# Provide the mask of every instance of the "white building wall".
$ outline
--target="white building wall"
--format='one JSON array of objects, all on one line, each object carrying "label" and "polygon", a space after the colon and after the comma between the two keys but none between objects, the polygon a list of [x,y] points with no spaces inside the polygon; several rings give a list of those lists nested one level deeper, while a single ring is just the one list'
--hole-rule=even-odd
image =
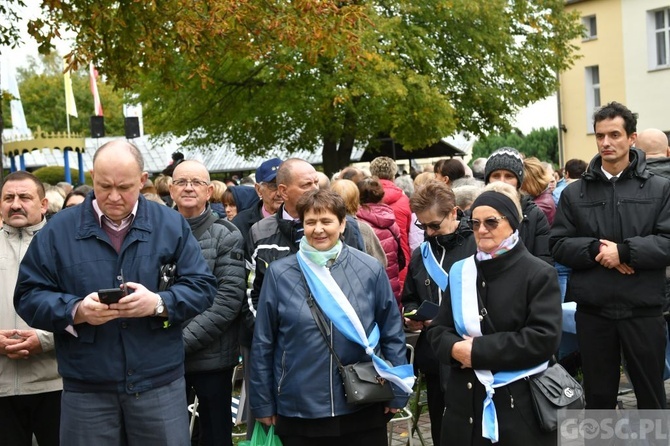
[{"label": "white building wall", "polygon": [[650,55],[654,56],[654,46],[649,43],[649,33],[653,31],[653,23],[648,23],[648,11],[664,8],[670,8],[670,0],[622,0],[622,15],[624,55],[626,104],[628,108],[639,114],[638,123],[638,131],[651,127],[660,129],[664,131],[670,131],[670,111],[667,106],[670,102],[670,67],[658,69],[650,69]]}]

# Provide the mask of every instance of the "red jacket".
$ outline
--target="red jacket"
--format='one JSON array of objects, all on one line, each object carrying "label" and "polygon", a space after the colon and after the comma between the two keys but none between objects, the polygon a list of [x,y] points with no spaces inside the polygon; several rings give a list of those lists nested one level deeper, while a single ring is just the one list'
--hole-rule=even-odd
[{"label": "red jacket", "polygon": [[[403,191],[390,180],[380,179],[382,185],[385,192],[383,199],[383,203],[388,204],[392,209],[395,215],[397,224],[400,230],[400,239],[402,248],[406,259],[411,259],[411,252],[409,246],[409,236],[411,221],[411,211],[409,203],[409,198],[405,195]],[[399,277],[401,289],[407,273],[407,266],[400,271]]]},{"label": "red jacket", "polygon": [[399,279],[399,267],[398,256],[399,248],[397,240],[399,240],[400,233],[393,210],[388,205],[381,203],[370,203],[361,206],[356,214],[358,218],[368,223],[373,229],[383,248],[387,258],[387,263],[386,272],[391,283],[391,287],[398,303],[400,306],[402,288]]}]

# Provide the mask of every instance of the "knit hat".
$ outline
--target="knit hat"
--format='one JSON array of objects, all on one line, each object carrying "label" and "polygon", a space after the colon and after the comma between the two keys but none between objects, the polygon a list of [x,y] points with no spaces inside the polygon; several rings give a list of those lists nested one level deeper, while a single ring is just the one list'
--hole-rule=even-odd
[{"label": "knit hat", "polygon": [[379,178],[393,181],[395,179],[397,171],[398,170],[397,165],[393,159],[385,156],[381,156],[372,160],[370,164],[370,174]]},{"label": "knit hat", "polygon": [[500,192],[491,190],[481,193],[469,208],[472,213],[477,206],[488,206],[494,209],[505,217],[509,223],[513,231],[517,230],[520,222],[520,217],[515,203],[506,195]]},{"label": "knit hat", "polygon": [[282,160],[278,158],[273,158],[263,162],[256,170],[255,175],[255,179],[257,183],[265,183],[273,181],[276,177],[279,167],[282,162]]},{"label": "knit hat", "polygon": [[517,190],[521,187],[524,177],[523,160],[520,154],[516,149],[509,147],[503,147],[493,152],[489,157],[486,163],[485,170],[485,182],[487,185],[490,181],[490,174],[497,170],[506,170],[514,174],[517,178]]}]

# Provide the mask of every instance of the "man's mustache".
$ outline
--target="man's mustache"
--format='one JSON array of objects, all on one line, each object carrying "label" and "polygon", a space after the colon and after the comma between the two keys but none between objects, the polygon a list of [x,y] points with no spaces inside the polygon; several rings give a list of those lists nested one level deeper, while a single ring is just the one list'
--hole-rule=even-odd
[{"label": "man's mustache", "polygon": [[28,214],[22,209],[18,210],[10,210],[9,215],[11,217],[15,215],[21,215],[25,217]]}]

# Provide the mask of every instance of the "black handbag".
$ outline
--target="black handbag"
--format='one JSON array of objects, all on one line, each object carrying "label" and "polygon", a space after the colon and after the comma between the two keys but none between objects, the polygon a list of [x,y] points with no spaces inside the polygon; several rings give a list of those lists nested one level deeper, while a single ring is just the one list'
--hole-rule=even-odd
[{"label": "black handbag", "polygon": [[354,364],[342,365],[341,361],[328,340],[329,328],[320,309],[310,293],[307,299],[310,310],[318,328],[322,336],[336,361],[339,373],[342,379],[347,403],[361,405],[390,401],[395,397],[392,387],[388,381],[379,376],[372,362],[359,362]]},{"label": "black handbag", "polygon": [[528,378],[535,413],[541,430],[548,432],[556,431],[558,423],[558,413],[559,409],[579,410],[585,408],[585,399],[582,387],[560,364],[554,363],[545,370]]},{"label": "black handbag", "polygon": [[[528,380],[534,410],[540,429],[545,432],[553,432],[557,430],[558,422],[558,409],[565,409],[577,410],[585,408],[585,399],[583,389],[579,383],[559,364],[554,360],[552,365],[543,371],[525,378]],[[493,332],[497,332],[484,305],[478,290],[477,294],[481,318],[488,323]]]}]

